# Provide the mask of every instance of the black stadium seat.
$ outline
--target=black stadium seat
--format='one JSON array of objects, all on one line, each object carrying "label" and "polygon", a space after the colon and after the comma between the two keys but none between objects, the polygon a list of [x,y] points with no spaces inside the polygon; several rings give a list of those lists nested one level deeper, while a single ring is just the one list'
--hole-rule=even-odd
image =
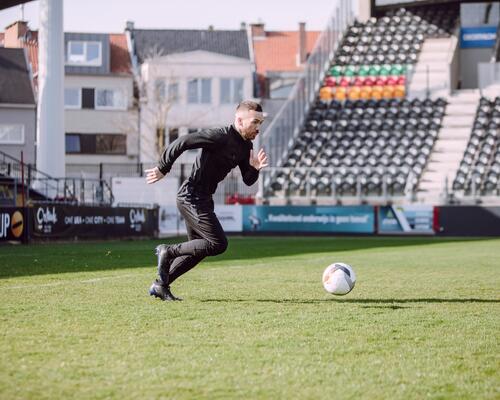
[{"label": "black stadium seat", "polygon": [[[382,195],[384,181],[390,194],[402,194],[407,184],[416,185],[427,162],[436,138],[445,109],[446,103],[442,98],[434,101],[417,99],[413,101],[393,99],[389,101],[347,101],[342,104],[334,100],[328,103],[318,100],[311,109],[304,128],[291,146],[283,166],[310,169],[300,171],[291,169],[288,175],[281,172],[274,177],[270,186],[273,191],[286,190],[292,195],[305,195],[308,189],[319,195],[330,195],[334,189],[338,195],[354,195],[360,187],[364,194]],[[329,122],[325,124],[326,116]],[[409,124],[409,119],[415,120]]]}]

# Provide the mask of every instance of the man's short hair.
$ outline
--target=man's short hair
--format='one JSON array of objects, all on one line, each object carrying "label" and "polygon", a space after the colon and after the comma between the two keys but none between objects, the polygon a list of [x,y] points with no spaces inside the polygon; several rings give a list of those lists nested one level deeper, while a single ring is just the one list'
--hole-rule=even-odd
[{"label": "man's short hair", "polygon": [[253,101],[248,100],[244,100],[237,105],[236,111],[242,110],[243,111],[253,111],[262,112],[263,110],[261,105]]}]

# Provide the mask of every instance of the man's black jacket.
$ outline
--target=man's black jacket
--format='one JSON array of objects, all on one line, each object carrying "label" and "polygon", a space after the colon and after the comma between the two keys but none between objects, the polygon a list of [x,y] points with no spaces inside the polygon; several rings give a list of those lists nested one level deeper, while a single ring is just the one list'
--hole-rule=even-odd
[{"label": "man's black jacket", "polygon": [[190,194],[201,198],[211,196],[216,190],[217,186],[234,167],[239,166],[245,184],[249,186],[257,182],[259,171],[249,164],[250,152],[253,146],[251,140],[245,140],[231,124],[230,126],[202,131],[180,137],[171,143],[162,154],[158,167],[163,174],[169,173],[174,162],[185,150],[201,148],[201,152],[196,159],[193,165],[190,177],[186,180],[179,190],[179,196]]}]

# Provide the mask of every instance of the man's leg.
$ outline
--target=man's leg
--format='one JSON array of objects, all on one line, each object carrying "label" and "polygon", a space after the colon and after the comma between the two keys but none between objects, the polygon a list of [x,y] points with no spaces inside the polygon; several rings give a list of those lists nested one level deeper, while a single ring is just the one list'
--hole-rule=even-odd
[{"label": "man's leg", "polygon": [[204,258],[208,256],[219,254],[225,251],[227,247],[227,240],[224,232],[216,216],[211,207],[201,207],[178,201],[178,207],[185,220],[189,241],[175,245],[169,246],[168,252],[174,259],[170,268],[169,281],[171,283],[179,277],[194,267]]},{"label": "man's leg", "polygon": [[[162,253],[159,258],[159,269],[161,290],[168,294],[166,300],[177,299],[171,293],[168,285],[185,273],[197,265],[201,260],[207,256],[219,254],[225,251],[227,247],[227,240],[224,232],[213,210],[213,205],[208,204],[207,206],[194,205],[178,200],[177,205],[185,221],[189,240],[180,244],[168,245],[161,245],[161,249]],[[168,277],[166,271],[169,270]],[[150,290],[150,294],[154,295]]]},{"label": "man's leg", "polygon": [[207,205],[190,204],[182,201],[178,201],[178,208],[184,218],[188,232],[192,232],[192,239],[185,242],[168,246],[168,253],[170,257],[174,258],[182,256],[189,256],[202,257],[211,256],[223,253],[227,248],[227,238],[213,210],[213,206]]},{"label": "man's leg", "polygon": [[[187,255],[183,256],[180,256],[173,259],[170,259],[168,275],[166,282],[171,283],[181,275],[188,271],[198,264],[204,257],[199,257]],[[201,239],[201,237],[192,229],[193,228],[186,223],[187,235],[189,241],[196,239]]]},{"label": "man's leg", "polygon": [[[180,271],[186,272],[197,264],[204,257],[186,256],[182,256],[174,258],[168,255],[168,251],[169,245],[162,244],[156,247],[156,253],[158,260],[158,278],[153,283],[150,288],[149,293],[154,296],[166,301],[177,300],[183,300],[173,295],[170,290],[170,283],[178,277]],[[186,223],[188,240],[200,239],[200,238],[188,223]],[[172,280],[170,275],[174,271]]]}]

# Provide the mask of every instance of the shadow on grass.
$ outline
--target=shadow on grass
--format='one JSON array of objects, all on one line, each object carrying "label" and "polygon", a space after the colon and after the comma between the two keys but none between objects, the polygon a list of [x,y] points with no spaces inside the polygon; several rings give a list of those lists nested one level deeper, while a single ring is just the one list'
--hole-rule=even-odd
[{"label": "shadow on grass", "polygon": [[[174,238],[165,240],[132,240],[95,242],[49,243],[13,246],[0,246],[0,279],[15,277],[62,273],[99,271],[151,267],[153,273],[156,263],[154,249],[160,242],[173,243],[182,242],[186,238]],[[394,248],[406,246],[418,246],[439,245],[447,243],[462,243],[495,240],[490,238],[451,238],[429,237],[402,237],[306,236],[270,237],[234,237],[229,237],[229,249],[223,254],[216,257],[208,257],[201,263],[222,262],[236,260],[256,260],[260,262],[269,257],[290,257],[310,254],[355,251],[382,248]]]},{"label": "shadow on grass", "polygon": [[464,298],[420,298],[398,299],[372,299],[368,298],[364,299],[346,299],[330,298],[328,299],[202,299],[201,302],[227,303],[240,302],[246,302],[286,304],[321,304],[319,303],[369,304],[367,307],[382,307],[386,304],[391,304],[390,308],[396,309],[401,308],[408,308],[394,304],[399,303],[405,304],[410,303],[429,303],[427,304],[439,303],[500,303],[500,300],[496,299]]}]

